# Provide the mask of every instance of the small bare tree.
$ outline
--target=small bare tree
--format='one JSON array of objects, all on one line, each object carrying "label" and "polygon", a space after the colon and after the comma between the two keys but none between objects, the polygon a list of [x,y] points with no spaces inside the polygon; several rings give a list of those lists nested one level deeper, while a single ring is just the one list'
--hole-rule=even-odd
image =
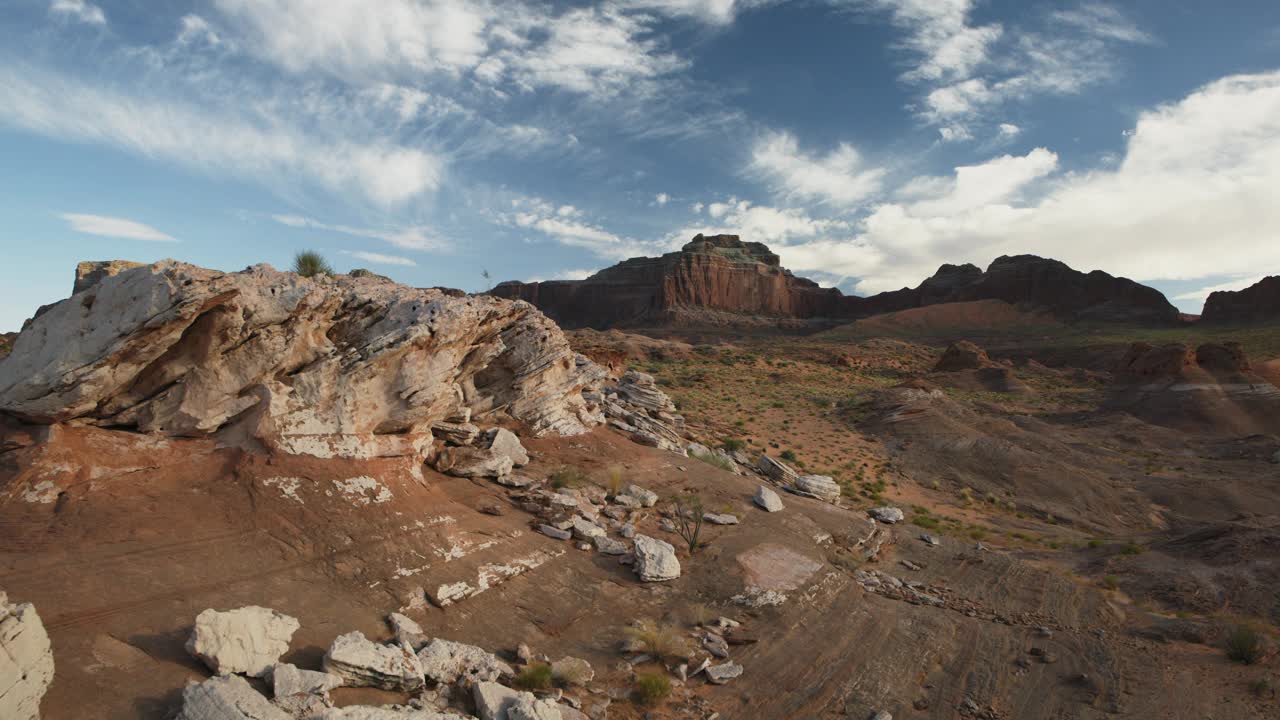
[{"label": "small bare tree", "polygon": [[671,501],[674,516],[673,520],[677,533],[687,544],[691,555],[695,552],[700,545],[699,538],[703,522],[704,511],[702,501],[699,495],[691,493],[674,496]]}]

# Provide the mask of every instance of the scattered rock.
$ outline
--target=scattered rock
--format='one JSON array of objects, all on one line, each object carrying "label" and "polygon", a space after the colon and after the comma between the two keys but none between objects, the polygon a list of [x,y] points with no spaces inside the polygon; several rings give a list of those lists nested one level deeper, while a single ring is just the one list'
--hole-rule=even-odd
[{"label": "scattered rock", "polygon": [[421,648],[429,639],[417,622],[402,614],[393,612],[388,617],[388,622],[392,629],[397,643],[407,646],[415,651]]},{"label": "scattered rock", "polygon": [[654,507],[658,501],[659,497],[656,493],[636,485],[630,484],[623,490],[622,495],[632,498],[639,502],[642,507]]},{"label": "scattered rock", "polygon": [[535,482],[533,479],[523,475],[510,474],[493,478],[495,482],[506,487],[515,488],[524,488],[530,486]]},{"label": "scattered rock", "polygon": [[705,633],[703,640],[703,645],[707,651],[717,658],[725,659],[729,657],[729,649],[728,644],[722,636],[714,633]]},{"label": "scattered rock", "polygon": [[720,685],[725,684],[730,680],[741,676],[744,670],[743,666],[732,662],[728,662],[720,665],[711,665],[705,668],[705,672],[709,681],[714,684]]},{"label": "scattered rock", "polygon": [[871,720],[893,720],[892,714],[887,711],[883,710],[878,710],[871,718]]},{"label": "scattered rock", "polygon": [[38,720],[40,702],[54,676],[54,659],[48,635],[33,605],[29,603],[9,604],[5,593],[0,591],[0,718],[19,720]]},{"label": "scattered rock", "polygon": [[598,536],[606,535],[606,530],[598,525],[580,516],[576,516],[571,519],[572,524],[571,526],[572,536],[578,540],[587,541],[591,541]]},{"label": "scattered rock", "polygon": [[438,683],[451,684],[459,682],[467,684],[483,681],[496,681],[499,677],[513,675],[514,671],[509,665],[490,653],[476,646],[436,638],[427,643],[419,652],[417,657],[423,674],[428,678]]},{"label": "scattered rock", "polygon": [[488,449],[496,454],[505,456],[511,459],[514,467],[522,467],[528,464],[530,460],[528,453],[514,433],[504,428],[497,428],[487,431],[484,437],[484,441]]},{"label": "scattered rock", "polygon": [[232,674],[213,677],[200,683],[189,684],[183,691],[183,707],[176,720],[292,720],[291,716],[275,706],[257,691],[241,676]]},{"label": "scattered rock", "polygon": [[888,524],[895,524],[904,520],[905,516],[902,510],[895,507],[885,506],[871,509],[868,513],[876,520]]},{"label": "scattered rock", "polygon": [[321,694],[326,693],[330,690],[342,686],[344,682],[342,677],[328,673],[300,669],[290,663],[277,663],[271,669],[270,674],[273,691],[273,696],[278,698],[305,693],[314,694]]},{"label": "scattered rock", "polygon": [[594,679],[595,673],[589,662],[583,659],[574,657],[565,657],[552,663],[551,668],[553,676],[569,684],[582,686],[588,684]]},{"label": "scattered rock", "polygon": [[635,560],[633,568],[640,579],[646,582],[657,582],[673,580],[680,576],[681,568],[672,544],[637,533],[635,540]]},{"label": "scattered rock", "polygon": [[242,673],[255,677],[264,676],[288,649],[291,638],[301,625],[296,619],[264,607],[251,606],[223,612],[208,608],[200,613],[186,645],[186,650],[218,674]]},{"label": "scattered rock", "polygon": [[932,535],[928,533],[923,533],[920,535],[920,539],[927,544],[931,546],[941,546],[941,541],[937,537]]},{"label": "scattered rock", "polygon": [[368,640],[361,632],[355,631],[336,638],[324,656],[323,667],[325,671],[342,677],[347,687],[375,687],[387,690],[411,692],[423,685],[423,670],[418,658],[410,648],[398,645],[381,645]]},{"label": "scattered rock", "polygon": [[717,525],[735,525],[739,524],[739,520],[735,515],[729,514],[703,513],[703,519],[707,522]]},{"label": "scattered rock", "polygon": [[572,538],[572,533],[568,531],[557,528],[550,525],[543,524],[538,526],[538,531],[547,536],[560,540],[568,540]]},{"label": "scattered rock", "polygon": [[597,551],[607,555],[621,556],[628,552],[628,548],[626,544],[620,541],[610,538],[606,535],[599,535],[592,538]]},{"label": "scattered rock", "polygon": [[515,465],[509,456],[486,448],[470,447],[466,446],[456,447],[445,447],[435,461],[435,469],[443,473],[460,477],[473,477],[496,478],[509,474]]},{"label": "scattered rock", "polygon": [[539,700],[531,693],[517,691],[497,683],[485,681],[476,683],[473,687],[473,700],[480,720],[561,720],[561,715],[553,700]]},{"label": "scattered rock", "polygon": [[811,475],[797,476],[790,489],[797,494],[830,502],[834,502],[840,498],[841,492],[840,486],[829,476]]},{"label": "scattered rock", "polygon": [[900,559],[900,564],[910,570],[917,571],[921,570],[923,567],[909,560],[905,559]]},{"label": "scattered rock", "polygon": [[785,507],[781,499],[777,493],[768,487],[762,485],[758,487],[753,499],[756,505],[768,512],[777,512],[782,511]]}]

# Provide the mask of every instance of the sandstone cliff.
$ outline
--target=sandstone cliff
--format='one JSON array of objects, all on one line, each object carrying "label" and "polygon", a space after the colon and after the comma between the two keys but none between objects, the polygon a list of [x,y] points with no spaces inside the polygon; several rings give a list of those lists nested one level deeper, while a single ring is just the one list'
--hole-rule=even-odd
[{"label": "sandstone cliff", "polygon": [[1211,293],[1207,299],[1201,318],[1201,322],[1213,324],[1242,323],[1263,321],[1280,319],[1280,276],[1270,276],[1249,287],[1238,291],[1219,291]]},{"label": "sandstone cliff", "polygon": [[491,294],[533,303],[566,328],[599,328],[673,325],[773,324],[836,322],[942,303],[997,299],[1016,305],[1046,310],[1064,320],[1167,324],[1178,323],[1178,311],[1155,289],[1099,271],[1081,273],[1058,261],[1029,255],[998,257],[985,272],[973,265],[945,265],[918,286],[866,297],[845,296],[836,288],[825,289],[780,267],[778,256],[761,243],[744,242],[735,235],[697,236],[679,251],[656,258],[634,258],[605,269],[582,281],[503,282]]}]

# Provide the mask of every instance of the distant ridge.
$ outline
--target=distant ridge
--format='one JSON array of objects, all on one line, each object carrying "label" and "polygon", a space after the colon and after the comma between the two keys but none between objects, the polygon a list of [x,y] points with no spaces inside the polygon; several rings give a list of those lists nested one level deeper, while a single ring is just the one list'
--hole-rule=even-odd
[{"label": "distant ridge", "polygon": [[1059,261],[1029,255],[1001,256],[984,271],[974,265],[945,265],[918,286],[866,297],[846,296],[837,289],[827,289],[780,266],[779,257],[762,243],[744,242],[737,235],[698,235],[678,251],[655,257],[631,258],[579,281],[503,282],[490,291],[494,296],[529,301],[566,328],[587,328],[740,325],[821,325],[936,304],[996,299],[1018,306],[1045,311],[1064,321],[1090,320],[1171,326],[1180,322],[1178,310],[1158,290],[1100,271],[1080,272]]}]

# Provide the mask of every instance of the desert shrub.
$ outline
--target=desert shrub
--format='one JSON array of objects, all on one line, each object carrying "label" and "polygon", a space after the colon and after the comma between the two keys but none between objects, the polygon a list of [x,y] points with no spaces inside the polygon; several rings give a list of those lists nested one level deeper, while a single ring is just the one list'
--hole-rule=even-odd
[{"label": "desert shrub", "polygon": [[1137,555],[1142,553],[1145,549],[1140,545],[1133,542],[1128,542],[1121,549],[1121,554],[1126,555]]},{"label": "desert shrub", "polygon": [[725,440],[721,443],[721,447],[725,450],[730,452],[741,451],[746,447],[746,443],[742,440],[737,438],[730,438]]},{"label": "desert shrub", "polygon": [[691,451],[689,454],[696,459],[726,471],[732,472],[734,468],[733,462],[716,454]]},{"label": "desert shrub", "polygon": [[618,465],[613,465],[608,468],[607,475],[607,489],[610,496],[618,496],[622,490],[624,483],[624,472],[622,466]]},{"label": "desert shrub", "polygon": [[527,690],[538,690],[551,688],[553,681],[553,673],[550,665],[545,663],[534,663],[525,667],[517,674],[514,684],[519,688]]},{"label": "desert shrub", "polygon": [[780,458],[785,461],[792,462],[797,462],[797,457],[793,451],[789,449],[786,450],[783,450],[780,454]]},{"label": "desert shrub", "polygon": [[567,465],[559,468],[550,475],[549,480],[551,486],[557,489],[578,487],[584,483],[587,479],[585,474],[579,467]]},{"label": "desert shrub", "polygon": [[1102,586],[1109,590],[1116,590],[1119,586],[1119,581],[1116,575],[1107,575],[1102,578]]},{"label": "desert shrub", "polygon": [[658,703],[671,693],[671,681],[663,672],[639,673],[635,681],[635,697],[640,704],[651,705]]},{"label": "desert shrub", "polygon": [[696,494],[675,495],[672,499],[673,520],[677,533],[687,544],[690,554],[694,553],[700,544],[699,538],[703,523],[704,508],[701,498]]},{"label": "desert shrub", "polygon": [[294,259],[294,272],[304,277],[313,277],[317,275],[333,275],[333,269],[318,252],[308,250],[297,253]]},{"label": "desert shrub", "polygon": [[911,523],[919,527],[932,530],[938,529],[940,525],[939,519],[926,515],[916,514],[911,518]]},{"label": "desert shrub", "polygon": [[624,630],[625,634],[641,651],[658,658],[681,658],[686,656],[689,651],[688,644],[685,637],[679,629],[672,626],[657,623],[651,620],[642,620]]},{"label": "desert shrub", "polygon": [[1102,539],[1095,538],[1088,540],[1088,548],[1097,548],[1102,546],[1106,543]]},{"label": "desert shrub", "polygon": [[1256,629],[1247,625],[1237,625],[1228,635],[1226,641],[1226,653],[1231,660],[1247,664],[1254,664],[1262,659],[1262,638]]},{"label": "desert shrub", "polygon": [[988,532],[983,528],[975,527],[968,532],[968,536],[975,541],[979,541],[985,538]]}]

